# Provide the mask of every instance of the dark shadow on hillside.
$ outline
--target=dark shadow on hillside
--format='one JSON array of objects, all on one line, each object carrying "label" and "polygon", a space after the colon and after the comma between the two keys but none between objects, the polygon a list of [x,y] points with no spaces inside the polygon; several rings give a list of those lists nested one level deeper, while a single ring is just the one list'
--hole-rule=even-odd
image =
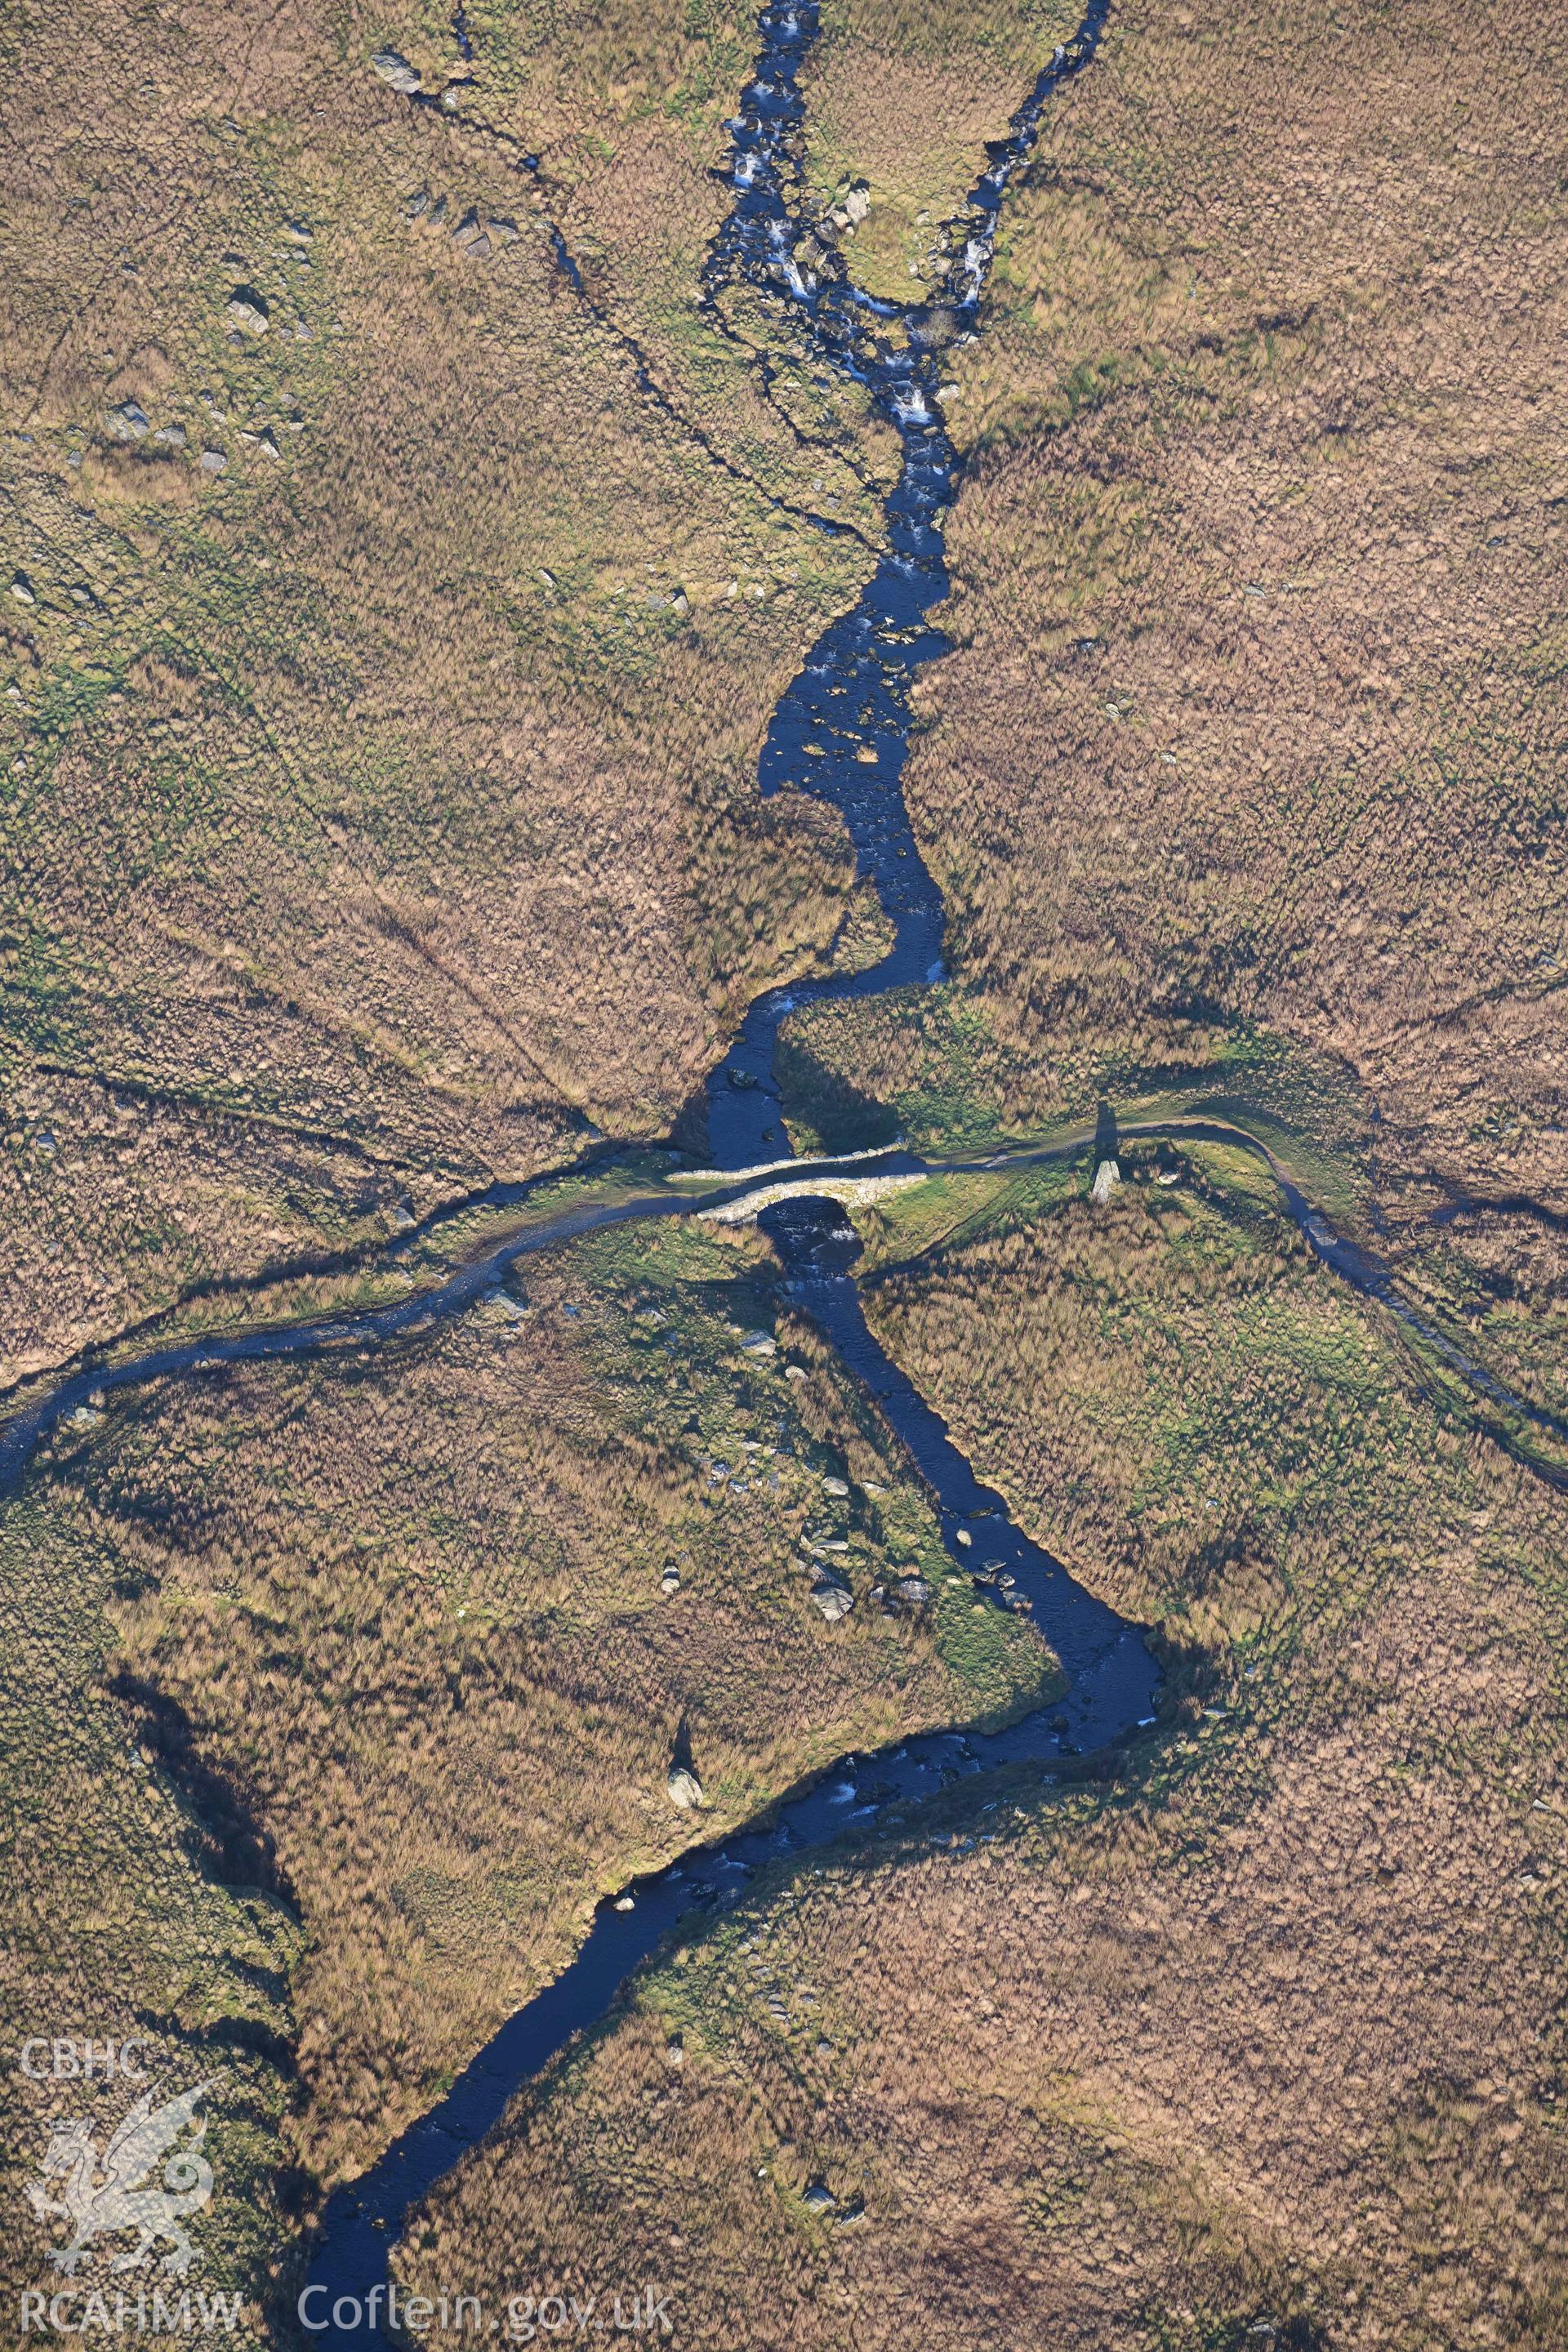
[{"label": "dark shadow on hillside", "polygon": [[686,1097],[669,1130],[668,1140],[672,1148],[702,1162],[707,1160],[710,1153],[707,1086],[703,1083]]},{"label": "dark shadow on hillside", "polygon": [[253,1816],[244,1796],[199,1754],[191,1720],[177,1702],[156,1686],[121,1667],[110,1684],[110,1694],[129,1710],[139,1747],[175,1792],[184,1819],[184,1843],[198,1868],[209,1879],[236,1891],[258,1890],[283,1906],[298,1924],[301,1916],[294,1891],[278,1863],[273,1838]]},{"label": "dark shadow on hillside", "polygon": [[889,1106],[866,1094],[838,1072],[829,1068],[806,1049],[785,1037],[780,1037],[775,1064],[786,1118],[810,1125],[826,1152],[832,1155],[879,1148],[894,1141],[899,1132],[898,1114]]}]

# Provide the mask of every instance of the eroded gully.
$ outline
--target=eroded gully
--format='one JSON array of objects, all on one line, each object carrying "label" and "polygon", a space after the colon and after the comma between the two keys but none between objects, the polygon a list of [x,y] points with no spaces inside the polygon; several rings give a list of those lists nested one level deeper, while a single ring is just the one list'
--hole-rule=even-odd
[{"label": "eroded gully", "polygon": [[[818,223],[811,268],[803,264],[800,68],[818,31],[816,5],[763,9],[757,67],[730,130],[731,209],[706,264],[704,300],[718,307],[727,286],[744,281],[815,359],[858,382],[901,438],[901,473],[885,505],[889,545],[857,606],[824,632],[774,710],[759,764],[764,795],[788,783],[837,806],[895,935],[893,947],[872,970],[776,988],[756,1000],[708,1091],[713,1186],[698,1198],[657,1192],[581,1205],[454,1276],[436,1291],[372,1313],[169,1346],[111,1370],[80,1370],[9,1427],[0,1444],[0,1483],[16,1475],[42,1437],[90,1392],[237,1363],[388,1342],[472,1305],[519,1256],[606,1224],[681,1213],[742,1197],[763,1164],[786,1180],[795,1157],[782,1115],[776,1058],[780,1025],[805,1003],[862,997],[943,976],[943,906],[912,835],[901,790],[913,673],[945,645],[925,616],[947,592],[941,525],[957,469],[938,398],[943,352],[975,334],[1001,204],[1054,91],[1091,59],[1105,19],[1106,0],[1094,0],[1075,36],[1055,53],[946,236],[944,266],[936,290],[914,304],[882,302],[858,289]],[[763,1820],[606,1899],[573,1963],[500,2028],[437,2105],[410,2126],[363,2177],[330,2198],[310,2268],[311,2334],[331,2348],[376,2342],[375,2296],[405,2219],[574,2034],[604,2019],[628,1977],[681,1921],[723,1909],[752,1876],[874,1824],[879,1813],[1005,1763],[1044,1762],[1102,1748],[1152,1717],[1157,1672],[1143,1639],[1013,1524],[1002,1496],[979,1483],[942,1422],[869,1332],[852,1268],[860,1245],[836,1200],[809,1191],[834,1168],[822,1161],[759,1217],[780,1255],[789,1303],[811,1318],[879,1404],[932,1496],[949,1554],[1001,1606],[1025,1601],[1065,1672],[1066,1695],[1002,1732],[920,1735],[889,1752],[847,1758]],[[1358,1288],[1399,1308],[1377,1264],[1346,1242],[1280,1178],[1288,1204],[1320,1256]],[[898,1150],[861,1161],[854,1172],[928,1172],[928,1163]],[[1215,1133],[1258,1150],[1245,1131],[1195,1120],[1165,1124],[1159,1132]],[[1028,1164],[1071,1146],[998,1155],[990,1164]]]}]

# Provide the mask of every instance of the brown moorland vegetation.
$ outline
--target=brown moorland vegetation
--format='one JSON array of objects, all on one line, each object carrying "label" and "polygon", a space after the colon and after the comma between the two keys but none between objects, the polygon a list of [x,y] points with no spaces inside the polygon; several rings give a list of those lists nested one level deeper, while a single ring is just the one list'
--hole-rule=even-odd
[{"label": "brown moorland vegetation", "polygon": [[[0,1171],[8,1233],[0,1381],[45,1367],[203,1281],[367,1245],[397,1214],[565,1157],[592,1121],[634,1135],[665,1132],[756,986],[828,952],[853,880],[841,830],[819,807],[755,803],[754,757],[770,706],[809,639],[856,593],[871,549],[809,527],[817,505],[874,516],[857,476],[798,442],[771,408],[721,449],[669,370],[667,404],[642,383],[637,354],[556,266],[540,196],[512,152],[388,89],[366,62],[386,27],[353,11],[234,6],[115,26],[85,5],[16,19],[4,90],[4,445],[0,449],[1,763],[0,1047],[8,1107]],[[720,415],[750,364],[715,332],[689,367]]]},{"label": "brown moorland vegetation", "polygon": [[[1565,1589],[1561,1502],[1489,1445],[1432,1413],[1394,1350],[1272,1213],[1227,1187],[1219,1157],[1194,1160],[1173,1192],[1136,1181],[1106,1208],[1015,1188],[973,1216],[968,1235],[871,1286],[883,1337],[1029,1525],[1120,1605],[1155,1611],[1171,1656],[1162,1727],[1110,1782],[1040,1791],[1037,1774],[997,1780],[987,1814],[968,1791],[762,1895],[640,1980],[618,2018],[518,2098],[500,2130],[436,2194],[395,2262],[411,2290],[587,2292],[609,2279],[656,2278],[690,2344],[881,2346],[919,2329],[959,2352],[1005,2346],[1161,2352],[1252,2342],[1331,2347],[1554,2346],[1568,2305],[1568,2171],[1562,2143],[1561,1962],[1568,1774],[1560,1726]],[[901,1200],[872,1237],[896,1255]]]},{"label": "brown moorland vegetation", "polygon": [[[975,1618],[947,1591],[925,1616],[883,1612],[871,1586],[942,1559],[930,1509],[837,1366],[805,1333],[789,1349],[797,1377],[758,1338],[771,1321],[765,1244],[690,1229],[587,1240],[531,1265],[527,1296],[498,1288],[457,1323],[374,1358],[352,1349],[285,1368],[220,1370],[82,1411],[60,1430],[6,1515],[15,1605],[24,1612],[5,1786],[13,1894],[6,2029],[104,2032],[127,2019],[198,2047],[223,2018],[258,2015],[269,2034],[248,2095],[271,2098],[264,2142],[237,2090],[212,2132],[215,2160],[233,2173],[237,2130],[262,2208],[235,2242],[234,2264],[287,2263],[290,2234],[269,2186],[292,2161],[314,2182],[360,2169],[575,1949],[600,1895],[739,1819],[843,1750],[1015,1706],[1049,1683],[1049,1655],[1023,1625]],[[832,1540],[858,1605],[831,1627],[811,1602],[805,1543]],[[666,1780],[683,1724],[706,1799],[700,1815],[677,1810]],[[13,2182],[37,2163],[37,2116],[17,2110],[5,2156]],[[24,2237],[13,2260],[34,2284],[38,2248]],[[132,1833],[117,1879],[112,1858],[129,1812]]]},{"label": "brown moorland vegetation", "polygon": [[[254,2300],[294,2231],[288,2120],[293,2098],[291,1973],[300,1958],[300,1921],[250,1859],[227,1859],[243,1824],[209,1805],[209,1827],[199,1827],[174,1781],[140,1751],[109,1688],[114,1643],[106,1623],[107,1563],[86,1561],[48,1496],[37,1491],[8,1499],[0,1526],[0,1866],[5,1888],[0,2014],[6,2076],[0,2108],[0,2183],[10,2221],[0,2263],[4,2341],[21,2341],[16,2292],[64,2284],[44,2263],[45,2249],[68,2242],[58,2220],[34,2219],[26,2201],[57,2117],[87,2117],[100,2154],[134,2097],[151,2086],[163,2100],[202,2082],[216,2187],[201,2227],[201,2288],[251,2298],[252,2313],[231,2339],[246,2352],[263,2340],[254,2326]],[[55,2039],[93,2042],[100,2060],[93,2078],[52,2079]],[[104,2072],[103,2045],[139,2036],[147,2083]]]},{"label": "brown moorland vegetation", "polygon": [[[887,441],[795,368],[763,399],[743,300],[699,320],[692,276],[721,200],[706,172],[750,36],[707,6],[514,11],[496,4],[462,77],[442,12],[207,11],[196,24],[40,15],[6,55],[5,551],[4,1064],[8,1381],[206,1277],[369,1244],[415,1208],[563,1156],[587,1122],[661,1131],[746,994],[855,936],[847,857],[821,811],[752,804],[752,755],[773,694],[871,558],[799,522],[816,504],[866,528]],[[1032,1529],[1170,1645],[1167,1719],[1108,1784],[1011,1786],[780,1889],[655,1973],[436,2199],[400,2266],[441,2289],[667,2281],[691,2342],[898,2342],[911,2297],[943,2344],[1136,2347],[1556,2346],[1563,2333],[1562,1504],[1426,1400],[1394,1334],[1333,1288],[1235,1158],[1194,1151],[1170,1193],[1137,1180],[1103,1213],[1054,1181],[905,1196],[872,1226],[878,1328]],[[958,653],[928,675],[910,803],[954,919],[957,987],[800,1024],[802,1083],[940,1139],[1205,1075],[1353,1154],[1407,1249],[1435,1200],[1480,1194],[1404,1271],[1510,1377],[1560,1408],[1562,819],[1555,794],[1560,474],[1561,29],[1519,8],[1245,6],[1220,28],[1129,1],[1005,223],[992,320],[949,409],[974,460],[950,527]],[[9,1856],[17,1890],[6,2025],[156,2026],[194,2076],[237,2051],[215,2125],[228,2274],[253,2284],[289,2241],[286,2163],[352,2170],[571,1949],[596,1891],[682,1842],[662,1777],[683,1715],[719,1821],[842,1746],[1006,1704],[1032,1664],[989,1617],[819,1625],[790,1558],[830,1460],[858,1483],[843,1520],[858,1590],[933,1535],[878,1425],[803,1332],[804,1386],[736,1352],[761,1304],[729,1243],[580,1248],[394,1359],[229,1374],[70,1425],[6,1515]],[[856,266],[898,286],[1046,21],[980,53],[946,14],[843,9],[814,68],[816,192],[866,175],[879,197]],[[500,131],[529,145],[587,279],[574,296]],[[456,111],[419,114],[365,69],[390,37]],[[29,2093],[6,2153],[14,2184],[33,2166],[44,2108]]]},{"label": "brown moorland vegetation", "polygon": [[908,300],[933,284],[941,265],[940,229],[955,214],[985,166],[985,143],[1005,137],[1010,119],[1058,44],[1074,30],[1082,10],[1068,0],[1023,7],[1009,0],[964,6],[955,0],[914,5],[912,0],[831,0],[822,12],[822,31],[801,79],[806,103],[805,161],[808,197],[821,208],[858,189],[866,209],[840,225],[837,241],[857,282],[884,299]]},{"label": "brown moorland vegetation", "polygon": [[1005,211],[985,335],[956,360],[950,420],[971,457],[948,530],[954,654],[923,674],[908,787],[915,826],[949,904],[959,988],[912,1021],[889,1005],[797,1023],[801,1043],[868,1094],[932,1117],[933,1071],[980,1087],[1011,1125],[1208,1065],[1225,1088],[1247,1091],[1247,1041],[1265,1030],[1357,1091],[1387,1217],[1407,1229],[1451,1186],[1564,1203],[1559,1004],[1568,970],[1561,800],[1563,492],[1563,198],[1555,131],[1568,81],[1563,22],[1520,5],[1335,12],[1315,0],[1205,15],[1135,4],[1114,11],[1098,64],[1049,113],[1038,160]]}]

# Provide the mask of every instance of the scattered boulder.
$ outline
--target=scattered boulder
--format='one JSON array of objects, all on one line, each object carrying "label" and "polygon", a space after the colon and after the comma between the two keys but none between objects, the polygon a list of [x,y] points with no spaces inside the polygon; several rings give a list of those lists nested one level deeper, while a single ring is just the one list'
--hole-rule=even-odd
[{"label": "scattered boulder", "polygon": [[772,1359],[776,1353],[776,1343],[771,1334],[761,1330],[755,1330],[747,1333],[741,1342],[741,1353],[757,1359]]},{"label": "scattered boulder", "polygon": [[116,438],[128,443],[134,443],[145,437],[150,430],[149,419],[138,402],[133,399],[128,399],[107,412],[106,421],[110,433]]},{"label": "scattered boulder", "polygon": [[220,475],[226,470],[227,463],[226,453],[220,447],[204,447],[199,462],[202,470],[213,476]]},{"label": "scattered boulder", "polygon": [[892,1588],[893,1594],[900,1601],[912,1608],[925,1605],[931,1598],[932,1588],[926,1580],[917,1575],[910,1575],[896,1580]]},{"label": "scattered boulder", "polygon": [[837,1622],[854,1608],[853,1591],[837,1578],[819,1571],[817,1580],[814,1583],[811,1597],[828,1624]]},{"label": "scattered boulder", "polygon": [[837,2199],[820,2179],[815,2179],[805,2186],[802,2200],[809,2211],[817,2214],[825,2214],[837,2210]]},{"label": "scattered boulder", "polygon": [[372,69],[390,87],[400,94],[410,95],[417,93],[422,88],[422,80],[419,73],[401,53],[390,48],[384,48],[373,54],[370,62]]},{"label": "scattered boulder", "polygon": [[661,1592],[667,1597],[671,1596],[680,1589],[681,1580],[679,1569],[673,1562],[666,1566],[661,1577],[660,1583]]},{"label": "scattered boulder", "polygon": [[18,570],[13,574],[9,589],[16,601],[26,606],[35,606],[37,600],[34,586],[29,577],[25,572]]},{"label": "scattered boulder", "polygon": [[668,1774],[667,1788],[671,1800],[680,1810],[699,1810],[704,1803],[703,1792],[695,1770],[683,1764],[672,1764]]},{"label": "scattered boulder", "polygon": [[184,448],[187,444],[187,435],[184,426],[175,423],[158,429],[153,437],[156,445],[176,450]]},{"label": "scattered boulder", "polygon": [[847,1482],[835,1476],[825,1476],[822,1482],[824,1492],[830,1496],[842,1498],[849,1496],[850,1489]]},{"label": "scattered boulder", "polygon": [[269,309],[263,298],[252,287],[242,285],[234,288],[226,308],[226,317],[236,331],[259,337],[268,331],[270,323]]},{"label": "scattered boulder", "polygon": [[480,1297],[475,1303],[479,1318],[486,1324],[509,1328],[525,1319],[529,1312],[528,1307],[511,1296],[499,1284]]},{"label": "scattered boulder", "polygon": [[1091,1188],[1089,1197],[1096,1205],[1102,1207],[1108,1203],[1113,1192],[1122,1183],[1119,1164],[1114,1159],[1106,1159],[1099,1164]]}]

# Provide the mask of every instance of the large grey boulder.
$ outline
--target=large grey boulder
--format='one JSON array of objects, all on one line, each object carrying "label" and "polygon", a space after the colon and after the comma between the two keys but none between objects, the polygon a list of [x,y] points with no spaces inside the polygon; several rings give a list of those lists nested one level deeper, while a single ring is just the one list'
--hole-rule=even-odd
[{"label": "large grey boulder", "polygon": [[405,58],[394,49],[384,48],[374,53],[370,59],[372,69],[393,89],[401,94],[411,95],[417,93],[422,88],[421,77]]},{"label": "large grey boulder", "polygon": [[1090,1199],[1097,1205],[1104,1207],[1109,1202],[1113,1192],[1122,1182],[1119,1164],[1113,1158],[1100,1161],[1090,1192]]},{"label": "large grey boulder", "polygon": [[848,1586],[836,1578],[822,1573],[814,1584],[810,1596],[828,1623],[837,1622],[854,1608],[854,1595]]}]

